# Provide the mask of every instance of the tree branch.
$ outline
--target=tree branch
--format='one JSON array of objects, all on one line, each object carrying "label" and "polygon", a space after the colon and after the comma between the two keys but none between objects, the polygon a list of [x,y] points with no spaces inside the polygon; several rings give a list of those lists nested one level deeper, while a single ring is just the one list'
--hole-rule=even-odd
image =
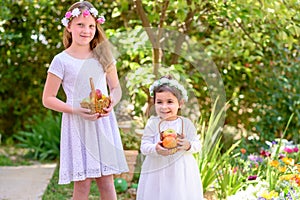
[{"label": "tree branch", "polygon": [[256,46],[260,46],[262,48],[264,47],[259,43],[255,41],[252,37],[245,29],[241,23],[239,23],[236,19],[235,21],[245,34]]},{"label": "tree branch", "polygon": [[145,28],[146,28],[146,32],[149,38],[151,43],[154,44],[155,44],[155,37],[153,31],[150,29],[151,25],[143,8],[141,0],[133,0],[135,7],[137,11],[138,16],[139,15],[142,22],[142,26]]},{"label": "tree branch", "polygon": [[[192,24],[195,13],[200,11],[200,6],[193,10],[190,8],[188,13],[185,19],[183,25],[182,23],[181,28],[183,28],[183,34],[180,34],[179,38],[176,41],[176,43],[174,51],[175,52],[172,56],[171,60],[171,64],[174,64],[178,62],[180,51],[183,43],[185,39],[185,34],[187,34],[190,30],[191,24]],[[187,2],[188,5],[191,5],[191,1],[189,0]]]}]

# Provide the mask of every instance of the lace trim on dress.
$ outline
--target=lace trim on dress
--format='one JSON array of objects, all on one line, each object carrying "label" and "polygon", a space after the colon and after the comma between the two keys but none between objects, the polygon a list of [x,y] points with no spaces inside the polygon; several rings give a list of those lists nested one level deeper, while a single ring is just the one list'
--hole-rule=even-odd
[{"label": "lace trim on dress", "polygon": [[79,181],[84,180],[87,178],[96,178],[100,177],[104,175],[119,174],[126,171],[126,169],[120,170],[114,170],[107,166],[103,166],[102,172],[101,173],[101,169],[88,169],[81,172],[77,172],[74,174],[71,172],[66,171],[61,173],[60,172],[60,177],[59,184],[69,184],[71,179],[72,182],[73,181]]}]

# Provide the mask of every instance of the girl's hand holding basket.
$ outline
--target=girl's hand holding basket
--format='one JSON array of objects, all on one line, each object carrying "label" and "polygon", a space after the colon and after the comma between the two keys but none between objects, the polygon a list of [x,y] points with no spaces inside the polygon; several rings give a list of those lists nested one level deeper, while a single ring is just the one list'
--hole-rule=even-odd
[{"label": "girl's hand holding basket", "polygon": [[103,94],[102,93],[100,89],[95,89],[94,85],[93,80],[94,79],[90,78],[90,83],[91,89],[90,96],[83,99],[81,103],[80,104],[82,108],[90,109],[90,114],[94,114],[98,113],[98,118],[102,116],[108,116],[110,111],[112,110],[112,102],[111,98],[106,96]]}]

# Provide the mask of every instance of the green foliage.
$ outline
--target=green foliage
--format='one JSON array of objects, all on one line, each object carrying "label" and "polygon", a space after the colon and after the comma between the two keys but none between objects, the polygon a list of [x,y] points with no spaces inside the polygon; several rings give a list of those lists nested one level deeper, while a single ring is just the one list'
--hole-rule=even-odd
[{"label": "green foliage", "polygon": [[[231,100],[227,113],[226,123],[231,126],[241,127],[246,130],[257,133],[262,142],[280,136],[287,120],[292,112],[296,114],[292,121],[287,138],[299,143],[300,137],[300,105],[299,101],[300,85],[298,76],[299,72],[299,38],[300,34],[299,15],[300,5],[296,0],[278,1],[254,1],[250,0],[240,1],[225,1],[221,0],[211,1],[179,1],[171,0],[167,5],[165,1],[148,1],[142,0],[142,4],[151,26],[179,32],[186,35],[188,39],[194,42],[189,47],[203,46],[207,57],[211,58],[221,74],[225,89],[227,98]],[[62,26],[60,21],[66,10],[74,1],[69,0],[59,1],[33,1],[29,0],[15,1],[4,0],[1,5],[0,21],[0,102],[0,133],[4,142],[18,131],[25,129],[34,115],[45,114],[46,110],[41,104],[41,97],[47,69],[54,55],[63,50],[62,39]],[[118,1],[107,0],[99,2],[91,1],[101,13],[105,15],[107,22],[103,26],[112,42],[120,53],[117,65],[120,77],[125,78],[127,89],[131,92],[130,97],[136,106],[134,114],[138,116],[142,111],[142,107],[148,102],[146,89],[149,82],[153,80],[153,52],[147,35],[141,35],[142,23],[135,9],[134,2],[122,0]],[[182,79],[188,79],[188,83],[191,84],[200,106],[200,111],[204,117],[209,117],[212,99],[208,97],[208,88],[210,88],[202,74],[188,60],[189,56],[197,56],[198,49],[178,58],[177,62],[172,62],[176,51],[165,52],[161,60],[161,68],[175,67]],[[162,10],[165,4],[167,8],[165,18],[161,20]],[[150,76],[137,74],[140,68]],[[64,95],[60,92],[59,97],[63,99]],[[142,48],[131,48],[131,46],[139,46]],[[133,87],[137,84],[142,87]],[[175,38],[174,42],[180,41]]]},{"label": "green foliage", "polygon": [[59,158],[60,136],[60,130],[61,118],[59,115],[55,116],[49,111],[44,115],[46,116],[34,115],[31,121],[32,124],[28,126],[26,131],[19,131],[14,137],[20,142],[18,146],[29,149],[28,153],[33,159],[42,160],[53,160]]},{"label": "green foliage", "polygon": [[269,139],[280,136],[285,125],[284,123],[289,117],[292,111],[297,109],[297,114],[292,123],[291,133],[287,137],[292,138],[296,143],[299,139],[299,119],[299,83],[299,78],[296,77],[299,72],[299,38],[300,34],[299,23],[299,17],[297,13],[300,5],[295,1],[291,0],[284,3],[276,1],[228,1],[225,3],[222,1],[216,1],[212,4],[214,9],[206,16],[208,20],[204,23],[212,27],[206,31],[208,34],[204,41],[207,45],[205,50],[212,56],[222,74],[225,85],[227,97],[233,100],[230,108],[227,113],[228,117],[227,124],[237,124],[259,134],[261,140]]},{"label": "green foliage", "polygon": [[216,188],[218,196],[218,199],[225,199],[229,196],[234,194],[245,185],[245,181],[246,177],[243,177],[239,171],[234,171],[234,170],[233,166],[229,163],[230,159],[228,159],[222,164],[216,176],[217,180],[217,188]]},{"label": "green foliage", "polygon": [[32,161],[28,158],[26,157],[26,153],[29,151],[26,149],[16,148],[15,146],[5,145],[1,145],[0,152],[0,166],[12,166],[27,165],[31,165],[32,163]]},{"label": "green foliage", "polygon": [[0,155],[0,166],[12,166],[13,164],[13,163],[10,158],[4,155]]},{"label": "green foliage", "polygon": [[[215,184],[215,180],[218,180],[217,185],[222,189],[226,190],[225,185],[234,185],[236,182],[236,177],[231,177],[223,178],[228,175],[225,175],[224,169],[228,168],[228,164],[231,157],[236,157],[232,153],[234,149],[238,146],[239,142],[233,145],[223,153],[221,153],[222,148],[221,139],[221,129],[224,118],[225,112],[225,106],[220,110],[216,110],[216,107],[218,99],[217,99],[213,107],[207,127],[205,122],[200,122],[199,126],[200,130],[202,146],[202,151],[198,154],[195,155],[199,166],[199,171],[201,174],[201,178],[204,192],[209,191],[211,187]],[[242,185],[236,185],[235,191]]]},{"label": "green foliage", "polygon": [[[0,23],[0,85],[0,99],[1,103],[0,108],[0,133],[4,142],[9,139],[17,132],[26,128],[29,121],[32,116],[46,113],[47,109],[43,108],[41,101],[43,87],[47,73],[47,69],[51,61],[56,54],[63,50],[62,38],[63,32],[63,27],[60,21],[66,11],[75,1],[71,0],[38,1],[26,0],[19,1],[13,0],[5,0],[1,2]],[[93,2],[101,14],[105,15],[107,21],[111,21],[111,7],[118,7],[112,0],[100,3]],[[118,27],[123,24],[118,21],[114,23],[105,23],[105,29],[115,26]],[[64,99],[65,97],[61,89],[59,92],[59,98]]]},{"label": "green foliage", "polygon": [[134,131],[135,130],[130,131],[125,133],[121,128],[120,130],[121,138],[124,150],[138,150],[140,149],[140,145],[141,139]]},{"label": "green foliage", "polygon": [[45,112],[41,104],[42,89],[46,74],[46,68],[50,62],[50,58],[60,50],[61,42],[58,34],[53,34],[54,30],[58,28],[59,23],[54,16],[60,15],[60,10],[56,8],[61,8],[57,3],[45,1],[12,1],[4,0],[1,8],[6,12],[1,12],[0,17],[2,19],[0,27],[0,61],[1,77],[0,82],[1,86],[0,93],[0,114],[2,117],[0,120],[0,129],[4,134],[4,139],[12,135],[26,126],[27,121],[32,115]]}]

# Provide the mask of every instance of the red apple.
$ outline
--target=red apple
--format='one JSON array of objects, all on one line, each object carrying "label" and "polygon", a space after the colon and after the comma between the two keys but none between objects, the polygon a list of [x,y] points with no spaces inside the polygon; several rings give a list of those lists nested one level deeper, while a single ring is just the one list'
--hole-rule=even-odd
[{"label": "red apple", "polygon": [[102,99],[102,93],[100,89],[96,89],[95,91],[96,95],[96,98],[97,100]]},{"label": "red apple", "polygon": [[177,145],[177,141],[174,137],[170,136],[168,136],[164,138],[162,142],[163,147],[168,148],[168,149],[175,148]]}]

